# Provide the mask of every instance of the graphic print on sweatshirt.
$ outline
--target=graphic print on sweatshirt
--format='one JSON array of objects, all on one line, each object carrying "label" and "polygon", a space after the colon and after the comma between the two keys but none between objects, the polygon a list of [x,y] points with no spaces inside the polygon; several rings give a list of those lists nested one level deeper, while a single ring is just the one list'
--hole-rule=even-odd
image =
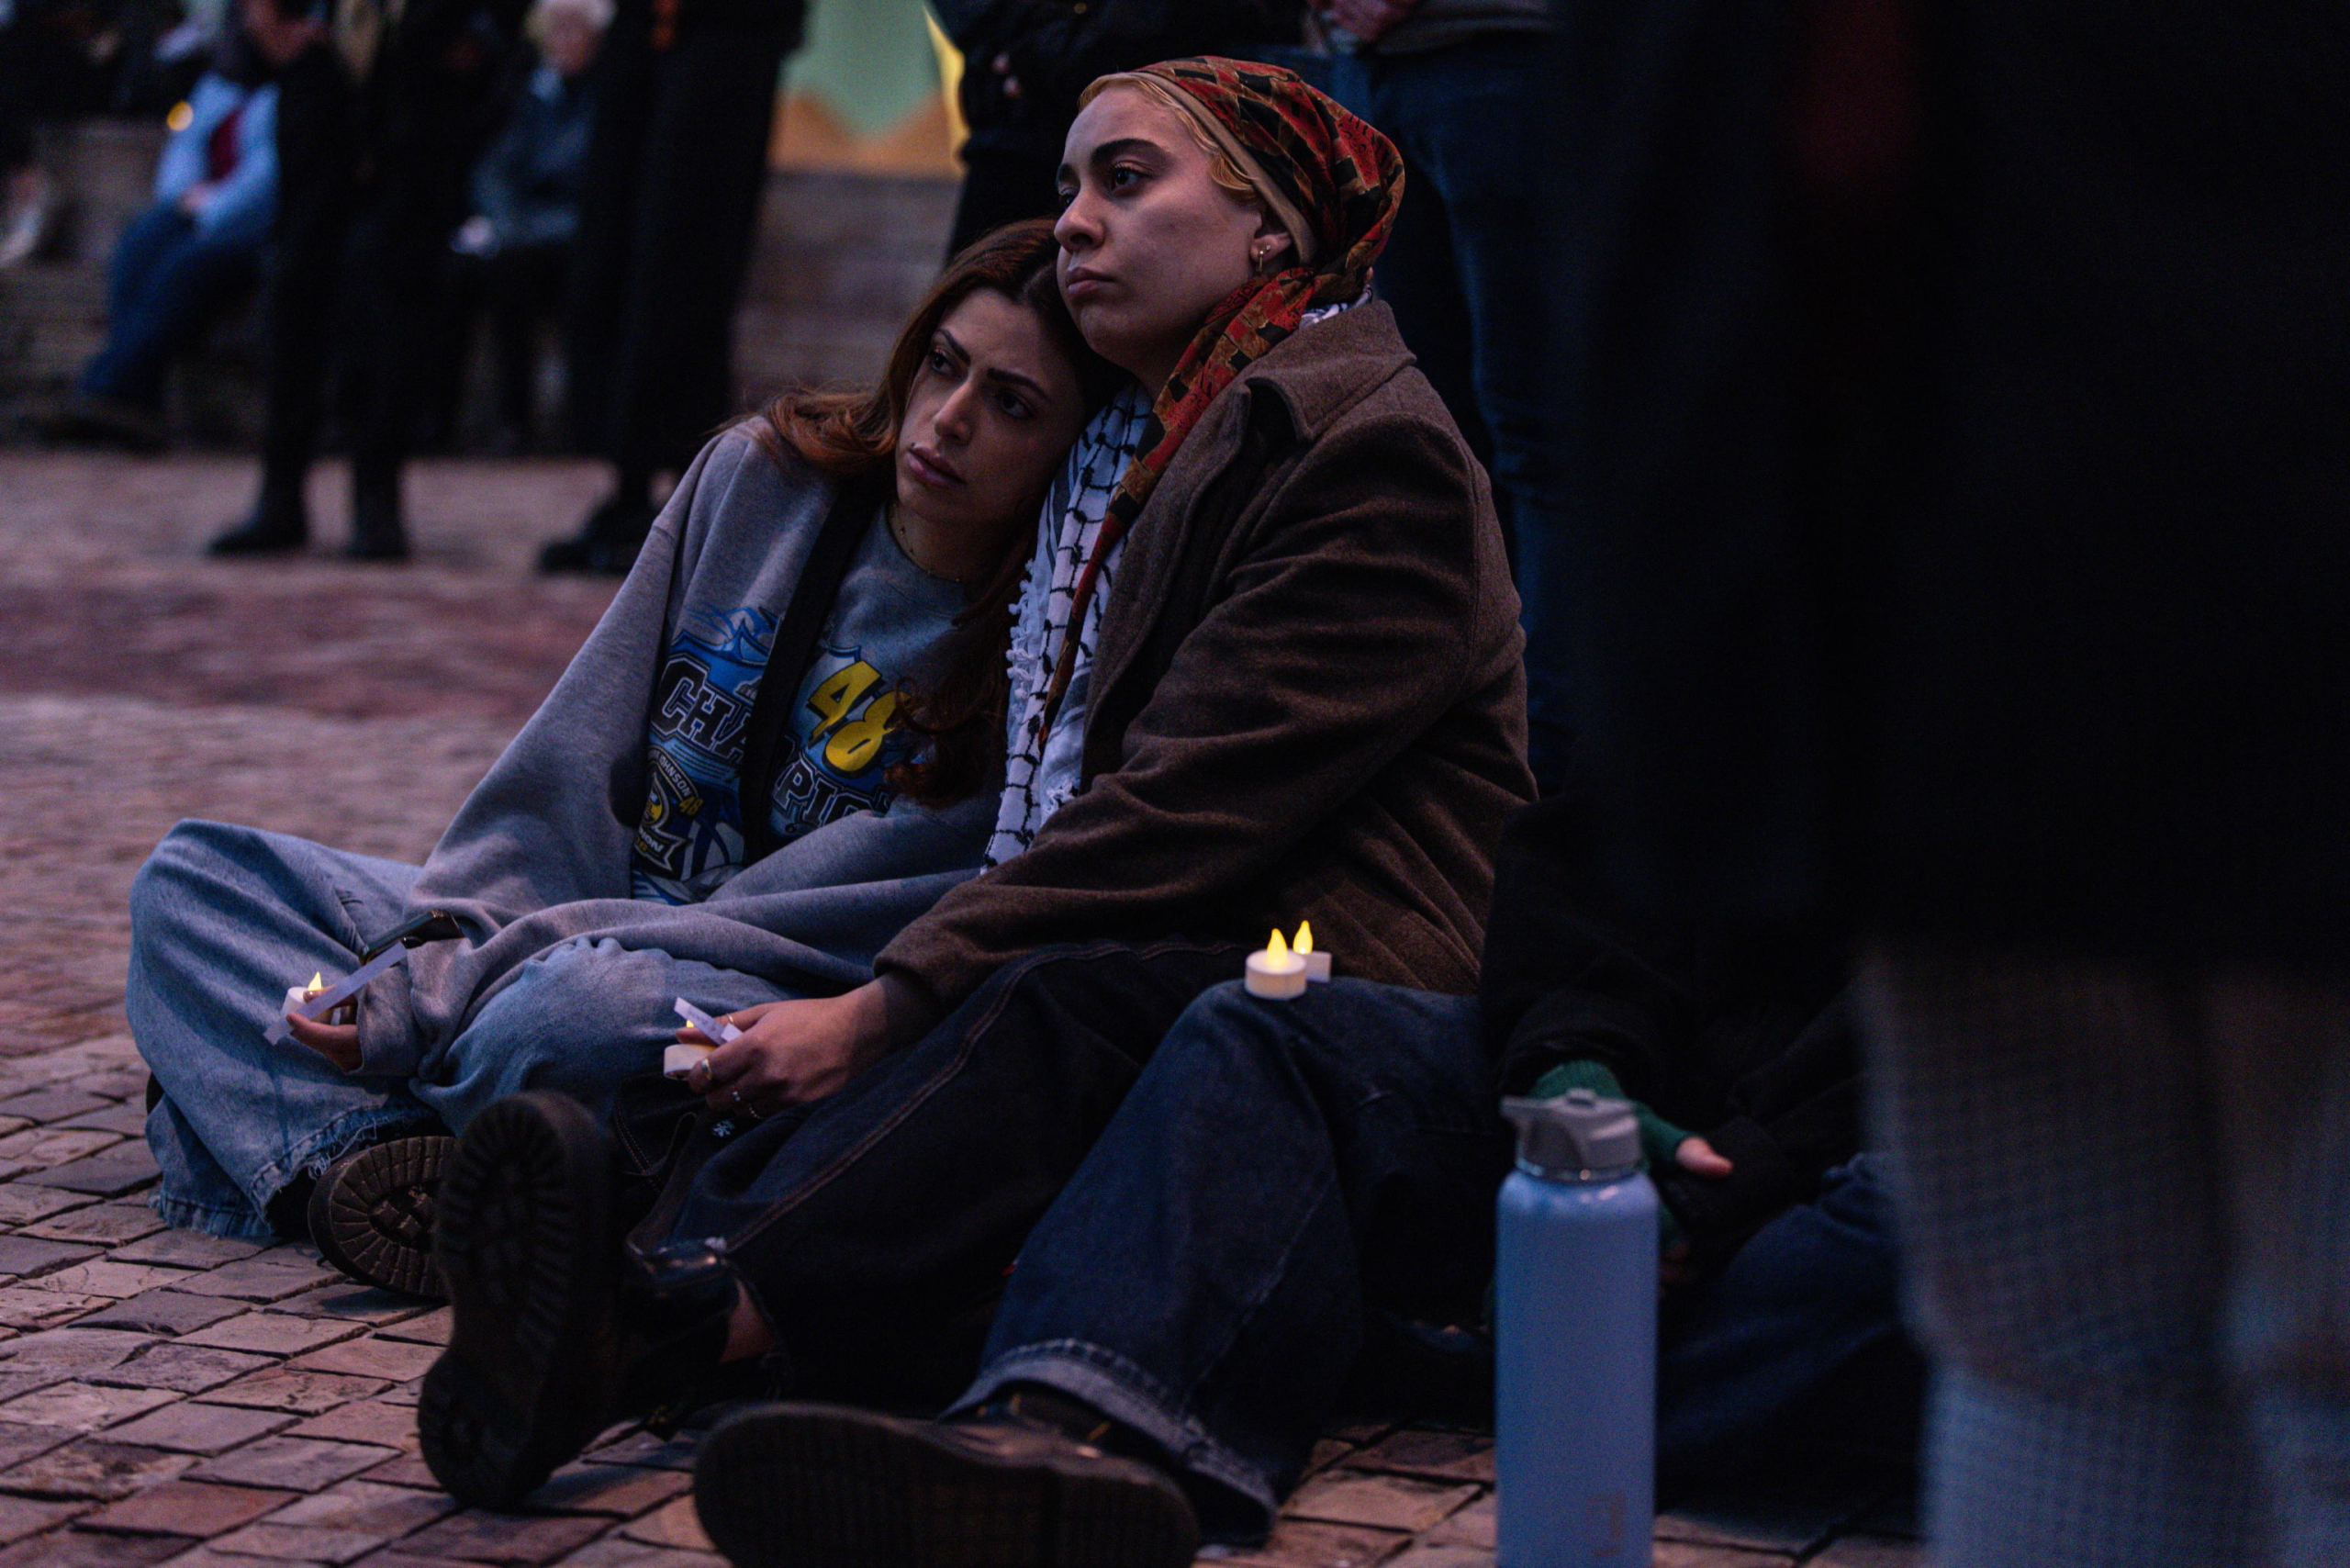
[{"label": "graphic print on sweatshirt", "polygon": [[[878,518],[852,559],[785,720],[790,730],[767,811],[779,846],[860,810],[889,814],[896,796],[883,782],[888,770],[912,752],[913,738],[899,722],[902,684],[952,625],[966,602],[958,586],[923,575],[905,556]],[[780,620],[766,609],[696,610],[682,614],[658,683],[648,738],[648,790],[632,857],[633,896],[673,903],[707,900],[742,867],[745,851],[740,778],[751,711]]]},{"label": "graphic print on sweatshirt", "polygon": [[688,616],[671,646],[655,687],[647,745],[648,785],[632,857],[633,896],[672,903],[697,902],[742,861],[744,843],[739,797],[740,771],[745,750],[744,732],[778,622],[766,610],[744,607],[711,621]]}]

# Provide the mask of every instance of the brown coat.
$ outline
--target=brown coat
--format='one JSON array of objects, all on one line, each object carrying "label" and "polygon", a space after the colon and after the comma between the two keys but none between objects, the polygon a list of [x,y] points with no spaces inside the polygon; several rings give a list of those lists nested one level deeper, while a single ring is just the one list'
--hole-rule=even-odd
[{"label": "brown coat", "polygon": [[1180,935],[1259,942],[1306,917],[1341,974],[1458,992],[1474,990],[1495,846],[1505,814],[1529,798],[1518,607],[1485,476],[1400,340],[1387,307],[1371,303],[1296,332],[1251,366],[1208,409],[1134,524],[1106,605],[1085,736],[1083,784],[1019,857],[953,890],[883,949],[875,965],[952,1006],[1013,956],[1058,942]]}]

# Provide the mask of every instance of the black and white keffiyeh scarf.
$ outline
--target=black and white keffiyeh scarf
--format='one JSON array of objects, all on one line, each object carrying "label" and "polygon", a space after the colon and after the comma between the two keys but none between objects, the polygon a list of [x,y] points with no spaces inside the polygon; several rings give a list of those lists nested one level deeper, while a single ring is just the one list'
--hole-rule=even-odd
[{"label": "black and white keffiyeh scarf", "polygon": [[1117,487],[1143,442],[1149,422],[1150,404],[1138,386],[1128,386],[1099,412],[1082,432],[1048,495],[1041,514],[1038,541],[1018,600],[1010,641],[1006,781],[997,823],[984,857],[990,868],[1024,851],[1050,815],[1073,794],[1080,779],[1090,670],[1113,576],[1123,554],[1123,538],[1105,555],[1085,610],[1074,670],[1048,730],[1045,722],[1047,684],[1069,632],[1069,612],[1078,578],[1093,551]]}]

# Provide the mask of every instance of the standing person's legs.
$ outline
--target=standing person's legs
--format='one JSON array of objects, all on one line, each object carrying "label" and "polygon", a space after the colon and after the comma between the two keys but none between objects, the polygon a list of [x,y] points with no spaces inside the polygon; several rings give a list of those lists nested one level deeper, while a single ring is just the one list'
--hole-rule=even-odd
[{"label": "standing person's legs", "polygon": [[398,1081],[349,1074],[291,1038],[270,1045],[263,1034],[281,1013],[285,990],[321,971],[331,980],[354,969],[366,942],[397,925],[418,869],[251,828],[191,820],[168,833],[135,879],[131,893],[132,943],[126,1008],[132,1034],[162,1096],[149,1116],[148,1137],[162,1170],[152,1205],[169,1222],[224,1235],[266,1238],[274,1231],[273,1200],[349,1149],[433,1121]]},{"label": "standing person's legs", "polygon": [[2342,986],[2273,976],[2226,977],[2208,989],[2213,1086],[2222,1137],[2193,1156],[2223,1177],[2231,1195],[2230,1261],[2222,1352],[2233,1390],[2244,1407],[2278,1528],[2280,1562],[2299,1568],[2350,1563],[2350,992]]},{"label": "standing person's legs", "polygon": [[[1332,60],[1332,95],[1345,106],[1374,125],[1395,142],[1407,165],[1404,195],[1387,244],[1378,261],[1374,281],[1378,297],[1393,309],[1398,330],[1481,463],[1493,465],[1493,439],[1477,398],[1472,322],[1456,257],[1456,242],[1446,189],[1437,176],[1421,132],[1435,129],[1426,106],[1412,100],[1407,83],[1398,84],[1395,62],[1377,57],[1355,56]],[[1495,500],[1507,534],[1509,518],[1505,496],[1496,487]]]},{"label": "standing person's legs", "polygon": [[2213,1079],[2192,991],[2123,969],[1903,947],[1874,957],[1863,974],[1880,1119],[1886,1138],[1914,1314],[1937,1378],[1929,1458],[1930,1533],[1942,1568],[2002,1568],[2039,1562],[2076,1568],[2193,1568],[2266,1561],[2253,1454],[2242,1412],[2228,1396],[2219,1349],[2226,1288],[2228,1149],[2216,1134]]},{"label": "standing person's legs", "polygon": [[352,535],[348,553],[357,559],[395,560],[407,556],[401,494],[402,471],[413,443],[446,270],[447,241],[460,218],[480,85],[474,77],[445,73],[433,62],[401,58],[380,69],[392,73],[372,91],[381,120],[371,151],[372,172],[354,228],[351,252],[368,397],[352,440]]},{"label": "standing person's legs", "polygon": [[261,492],[245,523],[212,542],[214,554],[237,554],[294,548],[307,540],[306,480],[321,429],[329,340],[350,214],[354,151],[352,123],[354,95],[334,50],[320,43],[303,53],[282,73],[275,129],[279,172],[279,195],[264,308],[267,337]]},{"label": "standing person's legs", "polygon": [[967,147],[960,153],[966,167],[946,252],[950,257],[993,230],[1014,221],[1055,215],[1058,209],[1057,185],[1058,156]]},{"label": "standing person's legs", "polygon": [[1409,176],[1402,210],[1378,270],[1379,294],[1393,307],[1399,331],[1490,473],[1528,627],[1529,747],[1539,782],[1556,788],[1568,747],[1565,606],[1550,592],[1555,453],[1558,445],[1556,343],[1562,299],[1556,270],[1553,184],[1561,177],[1550,110],[1558,70],[1555,47],[1548,34],[1524,33],[1472,40],[1423,54],[1334,62],[1337,97],[1392,136],[1404,158]]},{"label": "standing person's legs", "polygon": [[[783,29],[713,27],[688,28],[665,58],[643,149],[620,336],[613,364],[609,430],[623,493],[647,495],[655,473],[683,467],[709,431],[733,410],[732,338],[734,311],[748,265],[766,176],[769,135],[787,34]],[[625,570],[643,530],[636,526],[614,566]]]},{"label": "standing person's legs", "polygon": [[565,417],[570,442],[576,451],[602,454],[610,449],[610,373],[618,340],[643,151],[657,83],[659,58],[650,46],[650,0],[621,0],[592,67],[595,115],[583,175],[578,237],[571,248],[563,297]]}]

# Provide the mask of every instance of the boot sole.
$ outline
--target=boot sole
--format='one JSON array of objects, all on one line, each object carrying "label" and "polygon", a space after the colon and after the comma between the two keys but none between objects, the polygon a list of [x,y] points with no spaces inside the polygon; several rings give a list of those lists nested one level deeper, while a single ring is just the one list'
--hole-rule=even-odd
[{"label": "boot sole", "polygon": [[324,1260],[353,1281],[409,1295],[437,1299],[445,1296],[431,1250],[437,1192],[457,1141],[444,1135],[394,1138],[362,1151],[334,1165],[314,1189],[308,1210],[309,1231]]},{"label": "boot sole", "polygon": [[706,1444],[695,1468],[695,1497],[704,1530],[736,1568],[1181,1568],[1194,1560],[1199,1541],[1191,1508],[1171,1482],[1137,1462],[1102,1458],[993,1458],[941,1439],[933,1425],[835,1406],[789,1403],[747,1412],[721,1425]]},{"label": "boot sole", "polygon": [[462,1502],[492,1507],[510,1507],[585,1448],[605,1425],[616,1367],[614,1307],[619,1256],[610,1225],[612,1179],[604,1136],[582,1106],[561,1095],[533,1093],[502,1100],[476,1118],[457,1145],[440,1192],[435,1229],[435,1257],[454,1309],[451,1344],[426,1374],[418,1406],[422,1455],[435,1478]]}]

